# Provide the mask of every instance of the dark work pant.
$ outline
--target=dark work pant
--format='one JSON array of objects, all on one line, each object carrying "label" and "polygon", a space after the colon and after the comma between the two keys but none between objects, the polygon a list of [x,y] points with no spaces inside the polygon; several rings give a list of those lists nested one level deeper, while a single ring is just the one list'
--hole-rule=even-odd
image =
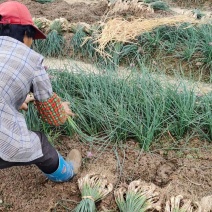
[{"label": "dark work pant", "polygon": [[14,166],[22,166],[34,164],[42,171],[47,174],[50,174],[56,171],[58,167],[59,163],[59,159],[58,154],[56,150],[49,142],[47,138],[44,133],[40,132],[35,132],[38,136],[40,139],[42,148],[43,156],[33,161],[27,162],[11,162],[5,161],[0,158],[0,169],[8,168]]}]

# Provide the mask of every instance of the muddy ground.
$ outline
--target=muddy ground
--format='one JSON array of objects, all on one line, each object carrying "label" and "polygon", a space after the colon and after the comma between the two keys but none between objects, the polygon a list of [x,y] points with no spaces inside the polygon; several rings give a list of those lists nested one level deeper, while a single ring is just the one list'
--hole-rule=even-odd
[{"label": "muddy ground", "polygon": [[[37,18],[40,17],[44,17],[50,20],[53,20],[60,17],[66,18],[70,22],[72,23],[85,22],[89,24],[101,21],[103,17],[107,16],[115,16],[113,14],[109,15],[108,12],[109,9],[107,0],[94,1],[90,0],[87,1],[83,0],[78,1],[74,0],[56,0],[50,3],[42,4],[37,2],[33,0],[16,0],[26,5],[29,9],[33,17]],[[160,11],[153,13],[155,14],[148,13],[144,13],[133,11],[128,11],[127,14],[125,10],[120,13],[116,13],[115,17],[116,16],[131,17],[131,16],[140,18],[143,17],[147,18],[156,17],[161,17],[166,15],[170,15],[170,12]],[[0,3],[6,1],[4,0],[0,0]]]},{"label": "muddy ground", "polygon": [[[81,22],[92,23],[100,20],[102,15],[103,15],[107,8],[107,2],[105,1],[100,1],[97,3],[90,3],[88,0],[86,3],[82,1],[73,1],[73,5],[69,0],[69,4],[66,2],[62,0],[56,0],[50,3],[42,4],[39,3],[35,1],[29,0],[17,0],[20,2],[26,5],[29,9],[33,17],[45,17],[48,19],[53,20],[56,18],[62,17],[67,19],[68,21],[73,22]],[[6,0],[0,0],[0,3],[4,2]]]},{"label": "muddy ground", "polygon": [[[0,211],[32,212],[63,211],[71,211],[80,200],[80,193],[77,184],[77,179],[82,176],[88,173],[101,173],[107,176],[110,182],[116,187],[122,182],[129,183],[134,180],[141,179],[145,181],[154,183],[158,186],[161,196],[163,205],[167,198],[180,194],[195,201],[199,200],[203,197],[212,194],[212,156],[211,154],[212,146],[197,139],[188,144],[184,141],[180,144],[174,145],[169,143],[166,148],[163,143],[163,148],[159,145],[154,147],[150,153],[140,151],[138,144],[133,141],[129,141],[117,148],[114,144],[104,148],[98,145],[90,147],[78,141],[65,137],[57,138],[56,147],[64,157],[73,148],[80,149],[83,155],[83,166],[79,175],[75,176],[70,182],[62,183],[54,183],[47,180],[35,166],[21,167],[15,167],[3,170],[0,170],[0,200],[3,202],[0,205]],[[99,211],[118,211],[114,199],[112,192],[110,195],[98,204]],[[89,151],[92,153],[92,157],[88,156]],[[99,152],[98,149],[105,150]]]},{"label": "muddy ground", "polygon": [[[90,24],[97,22],[101,20],[103,16],[107,14],[107,18],[109,9],[107,0],[78,0],[80,1],[74,0],[55,0],[52,2],[44,4],[39,3],[34,0],[16,0],[26,5],[29,9],[33,17],[37,18],[40,17],[45,17],[50,20],[61,17],[65,18],[72,23],[81,22],[85,22]],[[131,17],[131,16],[139,18],[144,18],[142,17],[149,18],[153,17],[155,18],[175,14],[175,12],[157,11],[153,14],[131,11],[123,12],[115,14],[124,17]],[[212,7],[211,1],[208,1],[201,7],[207,10],[211,11]],[[167,0],[170,6],[175,7],[178,5],[172,2],[176,1]],[[6,0],[0,0],[0,3],[4,2]]]},{"label": "muddy ground", "polygon": [[[182,143],[174,144],[172,140],[165,145],[162,138],[161,143],[152,147],[152,151],[148,153],[142,152],[134,141],[128,141],[117,148],[114,144],[104,148],[98,145],[90,147],[80,142],[76,139],[72,140],[67,137],[61,137],[56,140],[55,145],[64,157],[73,148],[81,149],[83,156],[83,166],[79,175],[69,182],[65,183],[54,183],[47,180],[35,166],[21,167],[15,167],[3,170],[0,170],[0,211],[5,212],[9,211],[20,212],[40,212],[55,211],[60,212],[71,211],[81,199],[79,190],[77,186],[77,179],[85,174],[93,172],[105,174],[109,180],[115,187],[124,182],[128,183],[134,180],[139,179],[156,184],[159,188],[163,202],[173,195],[181,194],[196,201],[207,195],[212,195],[212,144],[207,143],[198,139],[189,142],[184,140]],[[69,3],[61,0],[57,0],[48,4],[40,4],[34,1],[26,0],[20,1],[27,5],[32,13],[33,17],[39,17],[43,16],[51,20],[59,17],[63,17],[72,22],[83,22],[92,23],[100,20],[102,16],[107,10],[107,3],[91,1],[77,1],[67,0]],[[99,211],[118,211],[114,199],[112,192],[108,197],[98,204]],[[87,157],[89,151],[93,155],[91,158]],[[99,153],[98,149],[105,150]]]}]

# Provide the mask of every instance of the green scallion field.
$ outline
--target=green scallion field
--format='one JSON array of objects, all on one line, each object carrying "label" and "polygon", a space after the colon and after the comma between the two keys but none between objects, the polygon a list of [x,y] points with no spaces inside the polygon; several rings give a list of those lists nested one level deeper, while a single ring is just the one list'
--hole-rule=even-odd
[{"label": "green scallion field", "polygon": [[141,212],[145,211],[178,212],[212,212],[212,165],[212,49],[212,5],[210,1],[182,0],[163,1],[151,0],[125,1],[113,0],[107,1],[35,0],[37,1],[24,0],[28,5],[33,15],[35,24],[47,35],[47,39],[34,41],[32,49],[46,57],[43,63],[50,78],[54,92],[60,96],[62,101],[69,101],[71,109],[76,115],[68,119],[65,124],[58,127],[52,126],[42,120],[33,102],[28,105],[28,110],[23,113],[30,130],[44,132],[53,146],[65,157],[71,149],[76,148],[82,152],[83,164],[80,173],[69,182],[58,184],[48,181],[36,167],[32,166],[11,168],[0,172],[0,177],[8,181],[2,181],[0,189],[0,211],[35,212],[45,211],[56,212],[76,211],[85,212]]}]

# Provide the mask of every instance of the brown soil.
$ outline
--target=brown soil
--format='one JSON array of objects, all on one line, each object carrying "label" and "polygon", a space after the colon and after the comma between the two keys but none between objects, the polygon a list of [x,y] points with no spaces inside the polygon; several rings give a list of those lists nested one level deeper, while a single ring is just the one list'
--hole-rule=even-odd
[{"label": "brown soil", "polygon": [[[33,17],[37,18],[40,17],[45,17],[50,20],[53,20],[60,17],[66,18],[69,22],[74,23],[81,22],[85,22],[91,24],[100,21],[104,15],[110,16],[114,16],[114,14],[107,14],[109,8],[107,0],[98,1],[86,0],[88,1],[82,0],[78,1],[74,0],[56,0],[50,3],[43,4],[39,3],[34,0],[16,0],[26,5],[29,9]],[[119,13],[116,13],[116,16],[120,16],[125,18],[138,17],[152,18],[153,17],[160,17],[170,15],[170,12],[160,11],[153,14],[149,13],[138,12],[134,11],[123,11]],[[0,3],[5,2],[5,0],[0,0]]]},{"label": "brown soil", "polygon": [[[33,17],[45,17],[50,20],[54,20],[56,18],[62,17],[67,19],[68,21],[73,22],[81,22],[92,23],[100,20],[102,15],[103,15],[107,8],[107,2],[105,1],[100,1],[97,3],[92,3],[92,1],[87,1],[87,3],[83,2],[85,1],[81,1],[75,2],[74,0],[72,5],[71,0],[69,0],[70,4],[62,0],[56,0],[51,3],[41,4],[35,1],[29,0],[16,0],[26,5],[29,9]],[[0,3],[4,2],[6,0],[0,0]]]},{"label": "brown soil", "polygon": [[[181,194],[196,201],[205,196],[212,194],[212,164],[211,166],[212,157],[211,153],[212,145],[205,144],[197,140],[191,144],[191,147],[185,146],[185,144],[179,144],[180,150],[160,149],[150,153],[141,152],[136,142],[129,141],[117,148],[113,145],[104,148],[98,145],[94,145],[90,147],[75,140],[71,140],[66,137],[62,137],[56,145],[61,154],[65,156],[71,148],[81,149],[83,156],[83,166],[79,175],[69,182],[63,183],[54,183],[47,180],[35,166],[21,167],[15,167],[3,170],[0,170],[0,177],[1,181],[0,188],[0,199],[3,203],[0,206],[0,211],[32,212],[63,211],[71,211],[80,200],[80,193],[77,184],[77,179],[82,176],[88,173],[101,173],[106,175],[110,181],[115,187],[121,183],[128,183],[134,180],[140,179],[149,182],[153,183],[160,187],[160,192],[163,203],[166,199],[173,195]],[[112,193],[96,205],[102,211],[110,210],[118,212]],[[92,152],[92,158],[87,157],[88,152]],[[103,152],[97,150],[104,149]]]},{"label": "brown soil", "polygon": [[[55,211],[60,212],[71,211],[80,200],[80,193],[77,186],[77,179],[80,177],[92,172],[105,174],[109,180],[115,187],[121,183],[128,183],[134,180],[139,179],[153,183],[160,187],[161,197],[163,202],[171,196],[181,194],[196,201],[200,200],[203,197],[212,194],[212,157],[211,152],[212,148],[212,144],[206,144],[198,140],[194,141],[187,146],[183,143],[177,145],[173,151],[171,148],[160,148],[165,144],[153,148],[151,153],[146,153],[141,151],[135,142],[129,141],[117,148],[115,145],[104,147],[97,145],[90,147],[75,140],[71,140],[65,136],[57,140],[56,147],[64,157],[73,148],[77,148],[81,150],[83,154],[83,166],[79,175],[69,182],[65,183],[54,183],[47,180],[35,166],[19,167],[15,167],[8,169],[0,170],[0,211],[5,212],[9,211],[20,212],[40,212]],[[34,18],[43,16],[51,20],[59,17],[63,17],[72,22],[83,22],[92,23],[100,20],[102,16],[107,10],[107,1],[95,3],[95,1],[77,1],[67,0],[69,3],[59,0],[46,4],[40,4],[34,1],[26,0],[18,0],[27,5]],[[98,203],[98,208],[102,211],[110,210],[117,211],[117,209],[112,192],[102,202]],[[91,159],[87,157],[88,152],[92,152],[93,156]],[[104,149],[104,151],[97,151]],[[4,1],[0,0],[0,3]]]}]

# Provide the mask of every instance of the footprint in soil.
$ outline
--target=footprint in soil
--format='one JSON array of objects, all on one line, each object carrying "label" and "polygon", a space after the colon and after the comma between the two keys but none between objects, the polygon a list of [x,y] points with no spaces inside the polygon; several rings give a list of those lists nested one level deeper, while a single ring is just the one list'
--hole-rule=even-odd
[{"label": "footprint in soil", "polygon": [[177,162],[170,162],[170,161],[159,165],[156,172],[155,181],[154,179],[155,184],[161,187],[162,187],[168,184],[171,180],[170,176],[171,176],[174,171],[176,171],[177,167],[178,167]]}]

